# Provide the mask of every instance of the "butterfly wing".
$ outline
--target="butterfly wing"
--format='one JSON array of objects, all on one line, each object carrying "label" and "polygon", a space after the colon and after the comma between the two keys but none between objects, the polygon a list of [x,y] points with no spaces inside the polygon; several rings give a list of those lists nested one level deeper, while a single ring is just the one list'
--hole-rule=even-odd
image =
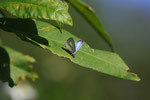
[{"label": "butterfly wing", "polygon": [[74,53],[72,54],[76,54],[77,52],[81,47],[83,43],[83,40],[80,40],[75,43],[75,48],[76,48]]},{"label": "butterfly wing", "polygon": [[72,53],[74,53],[76,51],[75,46],[75,44],[73,38],[69,38],[65,43],[65,45],[66,49],[70,51]]}]

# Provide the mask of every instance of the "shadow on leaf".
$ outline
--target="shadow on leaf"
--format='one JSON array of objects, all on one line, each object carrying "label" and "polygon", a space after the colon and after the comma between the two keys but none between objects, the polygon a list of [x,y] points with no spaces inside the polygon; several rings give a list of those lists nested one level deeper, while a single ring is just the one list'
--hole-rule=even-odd
[{"label": "shadow on leaf", "polygon": [[10,87],[13,87],[14,85],[14,83],[11,77],[10,76],[10,60],[9,56],[7,52],[4,48],[0,47],[0,80],[3,82],[8,82]]},{"label": "shadow on leaf", "polygon": [[68,50],[63,47],[61,47],[62,49],[68,53],[74,58],[75,58],[75,55],[74,55]]},{"label": "shadow on leaf", "polygon": [[44,45],[48,45],[48,41],[44,38],[39,36],[38,33],[37,28],[35,22],[31,19],[21,19],[17,18],[15,19],[11,18],[7,18],[3,17],[4,18],[0,18],[0,28],[4,30],[4,31],[11,32],[15,33],[19,38],[23,40],[31,43],[35,45],[40,46],[35,42],[37,42]]}]

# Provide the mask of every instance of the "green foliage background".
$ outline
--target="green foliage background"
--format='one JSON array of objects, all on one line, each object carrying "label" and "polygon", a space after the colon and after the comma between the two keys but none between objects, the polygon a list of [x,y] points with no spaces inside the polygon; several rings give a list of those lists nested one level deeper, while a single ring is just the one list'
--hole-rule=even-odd
[{"label": "green foliage background", "polygon": [[[36,58],[37,62],[34,66],[36,66],[35,70],[36,69],[40,76],[40,79],[35,81],[34,83],[30,82],[33,86],[39,93],[39,100],[47,99],[60,100],[97,100],[101,99],[110,100],[134,100],[142,99],[147,100],[149,97],[148,92],[149,94],[149,74],[148,70],[150,54],[149,56],[148,52],[150,48],[149,45],[149,34],[146,33],[150,32],[148,27],[149,23],[147,23],[147,19],[140,13],[134,12],[128,19],[125,15],[131,14],[129,10],[125,14],[121,11],[125,9],[120,10],[114,7],[105,5],[108,2],[102,2],[96,5],[93,0],[93,6],[98,13],[100,18],[101,18],[104,25],[110,34],[113,39],[115,44],[116,50],[122,57],[131,68],[133,72],[137,72],[141,77],[143,81],[139,83],[123,80],[118,79],[104,75],[88,69],[82,68],[70,62],[69,60],[57,57],[48,51],[43,50],[35,46],[28,43],[22,41],[12,33],[13,34],[2,32],[1,37],[6,45],[7,45],[25,53],[31,55]],[[107,50],[109,49],[103,41],[99,39],[98,35],[93,31],[89,25],[84,21],[82,17],[75,12],[72,7],[70,11],[74,20],[73,30],[69,27],[65,27],[65,29],[71,31],[77,36],[84,39],[91,47],[98,49],[102,49]],[[97,6],[101,7],[100,12]],[[1,96],[1,98],[6,98],[8,97]],[[135,18],[136,14],[140,14]],[[144,37],[141,39],[141,38],[144,33]],[[17,43],[17,46],[12,44]],[[112,9],[109,12],[108,9]],[[111,13],[113,10],[113,16]],[[140,22],[139,19],[143,19]],[[104,10],[103,12],[102,7]],[[2,88],[2,83],[1,86]]]}]

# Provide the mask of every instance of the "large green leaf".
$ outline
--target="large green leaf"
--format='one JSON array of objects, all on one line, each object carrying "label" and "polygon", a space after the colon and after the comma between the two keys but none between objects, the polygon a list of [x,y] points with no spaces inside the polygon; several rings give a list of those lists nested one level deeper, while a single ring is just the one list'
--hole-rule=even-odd
[{"label": "large green leaf", "polygon": [[43,48],[46,48],[52,51],[53,53],[63,57],[68,58],[73,62],[81,66],[88,68],[90,68],[99,72],[100,72],[117,77],[130,80],[138,81],[140,80],[137,76],[137,75],[133,73],[127,72],[129,69],[128,67],[119,56],[115,53],[99,50],[94,49],[90,48],[84,41],[83,45],[74,58],[68,53],[64,50],[61,48],[64,47],[64,46],[65,41],[70,37],[73,37],[75,40],[76,41],[80,39],[74,36],[70,33],[64,30],[63,29],[63,33],[60,33],[59,29],[49,24],[39,21],[35,21],[38,30],[39,36],[41,36],[48,40],[48,41],[50,45],[48,46],[43,46]]},{"label": "large green leaf", "polygon": [[72,25],[72,20],[68,12],[68,6],[65,2],[64,4],[61,0],[0,0],[0,9],[7,11],[8,13],[19,18],[34,18],[43,19],[54,20],[60,23],[69,24],[67,25]]},{"label": "large green leaf", "polygon": [[38,75],[33,71],[32,66],[31,64],[35,62],[35,60],[31,57],[27,55],[23,55],[23,54],[19,52],[5,46],[4,48],[5,48],[8,53],[10,57],[10,75],[12,79],[14,82],[14,84],[17,84],[19,80],[20,79],[25,80],[26,77],[28,77],[32,79],[34,79],[38,78]]},{"label": "large green leaf", "polygon": [[105,30],[100,20],[99,20],[91,6],[90,6],[83,2],[79,0],[69,0],[70,4],[75,8],[76,8],[76,9],[89,23],[98,33],[109,45],[112,49],[113,51],[113,47],[112,42],[109,36]]},{"label": "large green leaf", "polygon": [[[128,67],[119,56],[115,53],[99,50],[94,49],[90,48],[84,41],[83,45],[75,57],[73,57],[62,48],[65,48],[64,44],[69,37],[73,37],[75,41],[79,40],[81,40],[70,33],[64,30],[62,30],[62,33],[60,32],[58,28],[55,27],[48,23],[40,21],[34,20],[35,24],[37,28],[37,34],[34,36],[37,36],[45,38],[48,42],[50,44],[46,45],[40,44],[39,41],[36,41],[30,38],[29,35],[24,35],[24,37],[30,41],[32,41],[36,44],[43,48],[51,51],[55,54],[62,57],[68,58],[74,63],[87,68],[90,68],[99,72],[100,72],[113,76],[120,78],[137,81],[141,80],[137,77],[137,75],[136,74],[128,72],[129,68]],[[11,28],[14,24],[7,24],[7,20],[6,19],[5,24],[2,24],[3,28],[1,29],[8,28],[10,32]],[[17,32],[13,30],[12,30],[11,32]],[[25,29],[29,31],[29,28]],[[15,24],[18,22],[17,19]],[[33,35],[35,34],[29,33]],[[26,26],[23,27],[26,28]],[[21,31],[20,34],[22,34]],[[10,19],[13,20],[15,19]],[[11,20],[10,22],[12,22]],[[29,25],[30,27],[30,24]],[[10,26],[7,26],[8,25]],[[17,31],[17,28],[16,29]]]}]

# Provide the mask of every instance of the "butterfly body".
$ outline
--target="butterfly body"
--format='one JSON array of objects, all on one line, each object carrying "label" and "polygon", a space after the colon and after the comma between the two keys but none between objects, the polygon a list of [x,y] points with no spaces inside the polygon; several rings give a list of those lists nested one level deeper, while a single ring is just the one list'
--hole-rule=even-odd
[{"label": "butterfly body", "polygon": [[71,55],[75,56],[75,55],[77,52],[81,47],[83,43],[83,40],[80,40],[75,43],[73,39],[74,38],[70,38],[65,42],[65,46],[67,50],[71,53]]}]

